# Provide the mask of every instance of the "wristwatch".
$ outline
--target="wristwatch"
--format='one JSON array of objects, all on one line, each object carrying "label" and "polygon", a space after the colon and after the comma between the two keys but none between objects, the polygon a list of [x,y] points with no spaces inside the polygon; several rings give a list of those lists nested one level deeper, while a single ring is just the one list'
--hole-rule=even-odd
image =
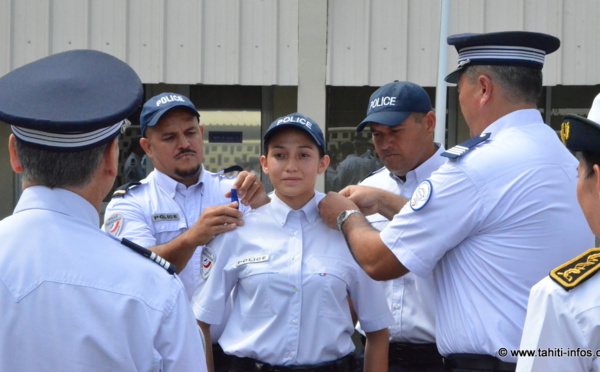
[{"label": "wristwatch", "polygon": [[358,210],[346,210],[342,212],[341,212],[337,218],[337,222],[338,228],[341,232],[342,230],[342,226],[347,219],[353,214],[358,213],[363,214]]}]

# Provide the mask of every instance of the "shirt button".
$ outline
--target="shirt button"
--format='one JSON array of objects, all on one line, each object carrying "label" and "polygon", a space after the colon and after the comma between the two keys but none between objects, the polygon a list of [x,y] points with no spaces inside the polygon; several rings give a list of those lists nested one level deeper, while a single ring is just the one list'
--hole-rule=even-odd
[{"label": "shirt button", "polygon": [[294,292],[298,292],[299,288],[298,290],[298,287],[294,286],[293,288]]},{"label": "shirt button", "polygon": [[298,231],[294,231],[294,233],[293,233],[295,236],[298,235]]},{"label": "shirt button", "polygon": [[293,353],[288,353],[287,356],[288,358],[292,358],[293,357]]},{"label": "shirt button", "polygon": [[295,319],[291,321],[292,326],[293,325],[297,325],[297,319],[296,321]]},{"label": "shirt button", "polygon": [[393,307],[394,309],[398,309],[401,307],[397,304],[394,304]]},{"label": "shirt button", "polygon": [[293,261],[296,261],[300,258],[298,256],[294,256],[293,259]]}]

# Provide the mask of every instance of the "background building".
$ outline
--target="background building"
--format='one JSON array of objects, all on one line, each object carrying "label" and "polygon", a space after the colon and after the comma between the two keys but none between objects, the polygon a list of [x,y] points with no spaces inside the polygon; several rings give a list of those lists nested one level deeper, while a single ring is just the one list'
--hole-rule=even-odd
[{"label": "background building", "polygon": [[[600,90],[600,48],[597,41],[600,31],[596,16],[600,11],[599,0],[229,0],[0,0],[0,76],[41,57],[72,49],[96,49],[112,54],[131,65],[141,77],[147,98],[164,91],[172,91],[188,95],[201,111],[201,123],[206,126],[205,166],[214,171],[239,163],[248,168],[255,167],[261,151],[260,135],[274,118],[297,111],[311,117],[325,128],[330,152],[335,158],[344,142],[356,143],[369,138],[369,133],[355,134],[353,130],[364,116],[370,94],[378,87],[394,80],[408,80],[424,86],[434,102],[436,93],[442,1],[449,3],[448,34],[518,30],[545,32],[560,37],[562,45],[558,52],[547,57],[544,72],[544,91],[539,107],[547,123],[556,129],[565,113],[586,114],[594,97]],[[19,196],[20,184],[10,169],[7,150],[4,144],[0,149],[0,218],[10,214]],[[446,145],[451,146],[468,138],[468,132],[457,104],[456,88],[443,86],[447,90]],[[136,130],[137,118],[135,114],[131,119],[134,124],[122,141],[122,163],[128,157],[131,144],[140,133]],[[457,55],[451,47],[445,64],[448,71],[454,70]],[[0,128],[0,143],[6,144],[10,129],[4,124]],[[322,190],[327,189],[324,177],[317,183]]]}]

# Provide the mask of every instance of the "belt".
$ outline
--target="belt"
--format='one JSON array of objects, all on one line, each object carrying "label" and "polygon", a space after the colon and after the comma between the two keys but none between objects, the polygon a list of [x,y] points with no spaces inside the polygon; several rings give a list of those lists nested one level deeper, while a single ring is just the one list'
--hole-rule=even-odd
[{"label": "belt", "polygon": [[389,364],[405,368],[409,368],[417,366],[443,366],[443,360],[437,349],[436,343],[417,344],[396,342],[390,342],[389,347]]},{"label": "belt", "polygon": [[516,363],[505,362],[497,358],[490,355],[478,354],[452,354],[444,358],[444,363],[447,370],[457,369],[468,370],[495,371],[515,371],[516,367]]},{"label": "belt", "polygon": [[334,361],[313,365],[283,366],[267,364],[251,358],[243,358],[232,356],[231,363],[231,371],[250,372],[334,372],[355,372],[355,361],[354,354],[350,354],[342,358]]}]

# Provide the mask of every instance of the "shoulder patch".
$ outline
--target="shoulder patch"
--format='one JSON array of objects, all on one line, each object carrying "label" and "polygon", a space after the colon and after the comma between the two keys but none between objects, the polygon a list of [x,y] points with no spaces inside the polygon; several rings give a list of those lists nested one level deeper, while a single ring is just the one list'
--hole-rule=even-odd
[{"label": "shoulder patch", "polygon": [[122,229],[124,222],[124,216],[120,213],[115,213],[113,214],[107,218],[104,224],[104,231],[114,236],[119,236],[120,233]]},{"label": "shoulder patch", "polygon": [[484,133],[479,136],[470,138],[470,139],[460,144],[455,146],[448,150],[440,155],[451,159],[456,159],[469,151],[479,144],[485,141],[490,137],[491,133]]},{"label": "shoulder patch", "polygon": [[113,193],[112,198],[124,197],[128,191],[136,187],[142,183],[139,182],[132,182],[125,184],[116,189]]},{"label": "shoulder patch", "polygon": [[430,198],[432,193],[432,183],[428,180],[422,181],[414,192],[409,202],[411,207],[415,211],[422,209],[426,205]]},{"label": "shoulder patch", "polygon": [[216,256],[211,248],[205,245],[201,253],[201,257],[202,271],[201,275],[203,279],[207,280],[210,275],[213,266],[216,260]]},{"label": "shoulder patch", "polygon": [[568,291],[574,288],[588,279],[598,272],[600,268],[600,248],[593,248],[580,255],[560,266],[552,270],[549,275],[556,283]]}]

